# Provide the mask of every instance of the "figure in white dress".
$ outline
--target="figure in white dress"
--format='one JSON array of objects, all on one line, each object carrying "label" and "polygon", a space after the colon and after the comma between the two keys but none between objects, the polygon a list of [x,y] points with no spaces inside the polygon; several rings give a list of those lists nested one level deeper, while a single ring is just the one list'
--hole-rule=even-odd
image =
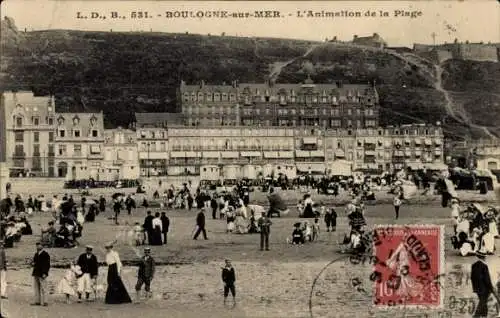
[{"label": "figure in white dress", "polygon": [[388,267],[394,271],[396,276],[397,274],[401,279],[400,285],[396,293],[404,298],[412,297],[412,298],[422,294],[422,285],[415,280],[410,270],[410,260],[409,253],[405,244],[405,237],[402,241],[396,250],[387,262]]},{"label": "figure in white dress", "polygon": [[76,296],[76,291],[74,287],[76,283],[77,278],[83,274],[80,267],[74,263],[72,263],[70,269],[67,270],[63,278],[59,283],[57,287],[57,293],[66,295],[66,303],[70,303],[70,296]]}]

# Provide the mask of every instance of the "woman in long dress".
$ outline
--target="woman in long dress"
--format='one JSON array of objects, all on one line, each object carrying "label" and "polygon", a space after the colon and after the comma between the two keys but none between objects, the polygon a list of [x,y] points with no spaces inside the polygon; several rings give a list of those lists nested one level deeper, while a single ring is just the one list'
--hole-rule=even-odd
[{"label": "woman in long dress", "polygon": [[105,247],[107,252],[106,253],[106,264],[108,265],[107,286],[105,301],[106,304],[114,304],[131,303],[132,301],[126,289],[120,276],[122,265],[119,256],[117,252],[113,250],[113,243],[108,243]]}]

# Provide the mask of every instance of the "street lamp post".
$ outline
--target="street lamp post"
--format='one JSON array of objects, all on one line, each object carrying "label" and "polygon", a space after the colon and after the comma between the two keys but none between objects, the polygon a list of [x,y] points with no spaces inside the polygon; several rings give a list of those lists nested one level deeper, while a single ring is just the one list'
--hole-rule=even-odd
[{"label": "street lamp post", "polygon": [[151,165],[150,158],[150,145],[152,145],[149,142],[145,145],[147,145],[147,176],[149,179],[150,175],[150,163]]},{"label": "street lamp post", "polygon": [[45,162],[46,156],[45,158],[46,153],[47,152],[43,151],[42,164],[42,173],[45,178],[46,176],[45,166]]}]

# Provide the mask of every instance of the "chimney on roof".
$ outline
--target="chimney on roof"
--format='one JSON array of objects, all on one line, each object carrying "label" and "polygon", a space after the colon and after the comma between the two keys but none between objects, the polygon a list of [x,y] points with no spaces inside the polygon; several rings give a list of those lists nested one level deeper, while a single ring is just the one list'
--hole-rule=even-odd
[{"label": "chimney on roof", "polygon": [[336,84],[338,88],[342,88],[343,86],[343,84],[341,80],[338,80],[337,82],[336,80]]},{"label": "chimney on roof", "polygon": [[205,84],[204,80],[201,80],[200,84],[200,88],[204,88]]},{"label": "chimney on roof", "polygon": [[356,39],[358,38],[358,35],[354,35],[353,38]]},{"label": "chimney on roof", "polygon": [[334,42],[338,41],[337,40],[337,36],[334,36],[333,39]]},{"label": "chimney on roof", "polygon": [[378,33],[373,33],[373,37],[378,37]]}]

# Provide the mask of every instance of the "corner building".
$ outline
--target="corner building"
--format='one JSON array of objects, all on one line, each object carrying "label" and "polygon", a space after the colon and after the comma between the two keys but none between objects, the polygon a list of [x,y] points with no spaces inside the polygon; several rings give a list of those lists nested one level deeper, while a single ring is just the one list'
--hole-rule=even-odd
[{"label": "corner building", "polygon": [[0,111],[4,112],[5,120],[5,126],[0,128],[3,130],[5,138],[5,154],[6,164],[9,169],[9,175],[12,177],[25,176],[47,176],[52,177],[56,175],[55,162],[55,119],[56,115],[55,111],[54,98],[46,96],[40,97],[28,91],[21,91],[17,92],[5,92],[1,95],[0,106]]}]

